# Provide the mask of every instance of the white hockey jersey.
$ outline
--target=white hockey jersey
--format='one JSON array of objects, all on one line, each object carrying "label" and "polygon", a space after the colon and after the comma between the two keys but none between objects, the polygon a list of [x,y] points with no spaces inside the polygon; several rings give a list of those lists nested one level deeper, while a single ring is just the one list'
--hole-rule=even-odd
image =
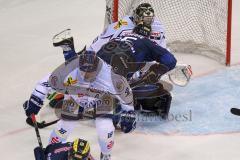
[{"label": "white hockey jersey", "polygon": [[51,75],[49,79],[49,83],[51,87],[62,93],[66,93],[72,97],[77,103],[81,103],[83,95],[84,96],[100,99],[103,101],[102,105],[109,105],[105,103],[114,103],[111,101],[113,97],[114,98],[118,99],[121,105],[124,110],[134,110],[133,103],[133,97],[131,89],[126,79],[123,77],[112,72],[112,67],[104,62],[101,58],[99,62],[101,64],[98,68],[97,74],[95,78],[92,82],[86,82],[84,79],[78,66],[79,64],[79,58],[77,58],[66,65],[64,63],[56,69]]},{"label": "white hockey jersey", "polygon": [[[135,26],[131,16],[125,16],[125,17],[117,22],[111,24],[106,28],[102,34],[95,39],[88,49],[88,50],[92,50],[96,52],[100,50],[100,48],[110,40],[117,37],[124,36],[132,32]],[[154,19],[154,21],[152,24],[152,31],[150,37],[150,39],[157,43],[159,45],[164,48],[166,48],[165,31],[164,27],[158,20]]]}]

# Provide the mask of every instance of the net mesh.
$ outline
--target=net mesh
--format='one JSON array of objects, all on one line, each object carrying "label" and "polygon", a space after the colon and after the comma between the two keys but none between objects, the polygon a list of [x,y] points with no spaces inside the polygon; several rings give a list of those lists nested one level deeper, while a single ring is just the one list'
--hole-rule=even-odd
[{"label": "net mesh", "polygon": [[[156,18],[165,26],[166,34],[167,45],[171,50],[173,52],[193,53],[201,54],[208,57],[218,61],[221,63],[225,63],[226,47],[227,23],[227,8],[228,0],[119,0],[118,19],[120,19],[126,15],[132,15],[134,9],[141,3],[146,2],[150,3],[153,7],[155,11]],[[110,17],[112,10],[111,11],[113,0],[106,0],[107,4],[108,12],[106,12],[106,17]],[[111,23],[111,18],[106,19],[105,23],[107,24]]]}]

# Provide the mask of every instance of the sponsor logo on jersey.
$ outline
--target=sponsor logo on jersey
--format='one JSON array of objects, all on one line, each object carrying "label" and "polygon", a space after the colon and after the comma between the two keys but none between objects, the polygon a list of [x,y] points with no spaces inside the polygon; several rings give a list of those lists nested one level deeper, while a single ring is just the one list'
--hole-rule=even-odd
[{"label": "sponsor logo on jersey", "polygon": [[60,142],[59,137],[52,137],[51,142],[51,144],[55,143],[59,143]]},{"label": "sponsor logo on jersey", "polygon": [[56,149],[54,151],[55,154],[62,152],[65,152],[71,150],[72,147],[64,147]]},{"label": "sponsor logo on jersey", "polygon": [[89,88],[86,90],[94,93],[99,93],[100,94],[104,92],[96,88],[91,87],[93,88]]},{"label": "sponsor logo on jersey", "polygon": [[124,37],[130,35],[131,35],[133,30],[124,30],[117,36],[120,37]]},{"label": "sponsor logo on jersey", "polygon": [[111,149],[113,147],[114,143],[113,141],[110,141],[108,145],[107,146],[108,149]]},{"label": "sponsor logo on jersey", "polygon": [[161,33],[159,32],[151,32],[151,34],[149,35],[156,37],[160,37]]},{"label": "sponsor logo on jersey", "polygon": [[123,20],[119,20],[121,21],[118,21],[116,25],[114,27],[115,30],[119,29],[120,27],[125,25],[126,27],[128,24],[128,22]]},{"label": "sponsor logo on jersey", "polygon": [[75,100],[71,98],[72,99],[64,100],[63,102],[62,111],[67,111],[65,112],[73,113],[78,110],[79,106],[78,105],[75,101]]},{"label": "sponsor logo on jersey", "polygon": [[82,97],[86,95],[87,94],[80,93],[76,94],[79,96],[77,97]]},{"label": "sponsor logo on jersey", "polygon": [[[161,38],[161,33],[159,32],[151,32],[150,37],[150,39],[156,40],[160,40]],[[164,38],[163,36],[162,38]]]},{"label": "sponsor logo on jersey", "polygon": [[102,103],[103,102],[99,99],[93,99],[95,100],[84,101],[84,100],[79,102],[79,105],[85,109],[87,110],[93,108],[94,108],[101,105]]},{"label": "sponsor logo on jersey", "polygon": [[77,83],[77,78],[76,80],[72,80],[74,79],[70,76],[69,78],[68,76],[67,82],[64,83],[64,86],[69,86],[73,85]]},{"label": "sponsor logo on jersey", "polygon": [[62,128],[59,130],[58,130],[60,134],[65,134],[67,131]]}]

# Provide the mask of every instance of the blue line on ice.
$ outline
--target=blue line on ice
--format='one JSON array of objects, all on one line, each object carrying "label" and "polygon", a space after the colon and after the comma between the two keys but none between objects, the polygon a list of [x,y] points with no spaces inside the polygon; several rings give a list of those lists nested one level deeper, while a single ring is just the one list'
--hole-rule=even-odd
[{"label": "blue line on ice", "polygon": [[240,116],[235,116],[230,113],[230,108],[235,107],[240,107],[240,66],[236,66],[224,69],[213,74],[195,79],[191,81],[189,85],[185,87],[174,87],[173,93],[173,99],[170,114],[169,120],[165,122],[154,117],[148,118],[142,116],[138,117],[138,123],[137,130],[141,132],[150,133],[157,133],[170,134],[174,133],[186,135],[200,135],[220,133],[236,132],[240,132]]}]

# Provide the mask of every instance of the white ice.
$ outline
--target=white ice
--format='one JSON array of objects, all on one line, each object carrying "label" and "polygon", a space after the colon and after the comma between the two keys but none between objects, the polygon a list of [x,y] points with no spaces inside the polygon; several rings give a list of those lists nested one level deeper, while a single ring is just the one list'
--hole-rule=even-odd
[{"label": "white ice", "polygon": [[[102,31],[103,27],[105,8],[105,0],[73,0],[69,1],[61,0],[0,0],[0,71],[1,75],[0,82],[0,159],[7,160],[33,160],[33,148],[38,145],[35,133],[33,128],[29,127],[25,124],[25,115],[21,104],[28,98],[36,82],[64,61],[61,49],[52,47],[52,36],[64,29],[71,28],[74,37],[76,49],[80,50],[85,44],[89,45],[94,38]],[[191,63],[194,73],[194,79],[188,88],[175,88],[174,93],[172,113],[181,112],[181,107],[186,107],[182,102],[188,103],[202,106],[196,110],[192,110],[199,112],[201,116],[205,116],[205,120],[210,119],[208,123],[194,123],[190,125],[197,130],[180,125],[176,132],[173,129],[170,133],[162,132],[160,124],[158,128],[157,132],[150,132],[148,126],[146,132],[139,129],[135,132],[130,134],[126,134],[116,133],[115,144],[113,151],[113,160],[148,160],[146,159],[169,160],[238,160],[240,156],[240,138],[238,117],[231,117],[231,114],[219,119],[222,123],[223,130],[219,130],[218,135],[211,132],[203,132],[208,134],[201,134],[203,127],[209,131],[216,130],[210,128],[213,117],[221,115],[224,110],[226,113],[231,105],[239,105],[238,99],[239,93],[239,66],[228,69],[214,61],[201,56],[190,56],[186,54],[177,54],[178,62]],[[96,132],[92,121],[79,122],[79,124],[74,132],[70,137],[70,141],[76,137],[81,137],[86,139],[90,142],[93,155],[98,158],[100,153],[97,141]],[[240,41],[239,31],[239,22],[234,21],[233,32],[233,49],[235,57],[238,57],[240,49],[238,45]],[[213,79],[214,78],[224,83],[224,87],[229,87],[233,90],[223,90],[216,88],[208,91],[207,87],[215,86],[219,87]],[[53,127],[54,126],[41,130],[41,134],[44,145],[47,144],[49,134]],[[231,104],[223,109],[224,105],[220,105],[215,114],[214,110],[209,110],[207,103],[214,104]],[[228,81],[224,81],[224,72],[229,73],[228,70],[235,76],[227,76]],[[234,0],[234,8],[239,11],[240,1]],[[213,98],[213,102],[205,101],[204,96],[208,96]],[[163,126],[171,128],[171,123],[163,123]],[[221,123],[217,123],[219,129],[221,129]],[[223,99],[224,94],[230,99]],[[193,96],[201,94],[200,98]],[[206,86],[202,83],[211,83]],[[233,19],[237,20],[235,13]],[[207,106],[203,109],[202,105]],[[230,78],[234,78],[232,82]],[[190,90],[192,86],[194,90]],[[228,83],[232,85],[225,85]]]}]

